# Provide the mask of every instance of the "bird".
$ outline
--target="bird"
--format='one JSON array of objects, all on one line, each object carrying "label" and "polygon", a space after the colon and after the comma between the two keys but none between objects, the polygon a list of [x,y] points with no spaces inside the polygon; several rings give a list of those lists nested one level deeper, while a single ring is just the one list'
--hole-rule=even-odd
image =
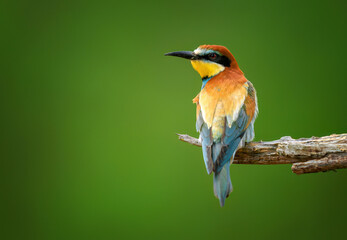
[{"label": "bird", "polygon": [[201,143],[204,162],[208,174],[213,173],[213,184],[214,194],[219,200],[220,206],[223,207],[226,199],[233,190],[233,188],[230,178],[230,166],[233,161],[236,151],[247,143],[253,140],[255,136],[254,127],[255,120],[258,114],[258,106],[256,92],[252,83],[246,79],[235,58],[226,47],[218,45],[201,45],[193,51],[179,51],[166,53],[165,56],[174,56],[190,60],[193,67],[199,74],[202,80],[201,90],[193,100],[196,105],[196,130],[200,134],[199,139]]}]

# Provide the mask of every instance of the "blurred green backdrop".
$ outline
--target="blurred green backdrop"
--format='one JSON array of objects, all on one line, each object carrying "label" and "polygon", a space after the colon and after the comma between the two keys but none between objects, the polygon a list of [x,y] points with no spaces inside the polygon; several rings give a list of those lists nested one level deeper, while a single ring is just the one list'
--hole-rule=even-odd
[{"label": "blurred green backdrop", "polygon": [[264,239],[337,239],[345,236],[347,208],[347,170],[299,176],[291,173],[289,165],[276,166],[232,165],[231,172],[234,191],[222,209],[213,195],[212,178],[206,174],[200,149],[178,141],[175,133],[187,133],[195,136],[195,107],[191,101],[200,90],[201,80],[188,61],[163,56],[167,51],[192,50],[201,44],[218,44],[227,46],[235,56],[241,68],[257,89],[260,113],[256,125],[256,140],[272,140],[288,135],[295,138],[326,135],[346,132],[346,9],[346,2],[341,0],[301,1],[186,1],[79,1],[0,1],[1,36],[1,174],[2,182],[1,205],[1,239]]}]

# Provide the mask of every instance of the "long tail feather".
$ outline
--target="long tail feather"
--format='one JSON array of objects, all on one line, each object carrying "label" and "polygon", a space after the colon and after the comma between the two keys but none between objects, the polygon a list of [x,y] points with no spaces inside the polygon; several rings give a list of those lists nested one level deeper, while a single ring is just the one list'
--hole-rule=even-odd
[{"label": "long tail feather", "polygon": [[219,199],[221,207],[223,207],[226,199],[232,191],[233,190],[230,178],[230,172],[229,168],[230,166],[230,162],[227,162],[222,168],[220,172],[215,172],[213,178],[214,192],[215,196]]}]

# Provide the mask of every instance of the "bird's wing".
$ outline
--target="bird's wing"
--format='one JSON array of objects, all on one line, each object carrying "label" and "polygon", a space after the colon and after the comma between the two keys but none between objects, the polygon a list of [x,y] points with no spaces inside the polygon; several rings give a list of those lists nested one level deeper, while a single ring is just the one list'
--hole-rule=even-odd
[{"label": "bird's wing", "polygon": [[[232,158],[236,150],[248,127],[254,118],[255,109],[254,105],[255,103],[249,93],[250,86],[254,90],[250,83],[247,81],[236,85],[226,84],[208,88],[202,90],[200,94],[194,99],[197,104],[197,119],[196,126],[200,134],[204,159],[207,171],[209,174],[213,171],[219,172],[226,162]],[[217,105],[219,106],[223,106],[224,110],[220,111],[216,111]],[[215,136],[215,132],[222,132],[223,133],[220,138]],[[216,121],[216,119],[220,119],[221,116],[224,120],[224,122]]]},{"label": "bird's wing", "polygon": [[211,152],[212,145],[213,143],[211,131],[211,128],[209,128],[204,120],[202,115],[201,106],[199,102],[199,97],[200,93],[193,99],[193,103],[196,103],[196,130],[201,133],[200,134],[200,140],[202,144],[203,155],[206,168],[206,169],[209,175],[212,172],[213,168],[213,162]]},{"label": "bird's wing", "polygon": [[248,82],[248,93],[245,99],[244,105],[245,105],[246,110],[246,114],[249,116],[250,122],[248,122],[246,128],[245,136],[244,138],[245,142],[249,142],[253,140],[255,136],[254,129],[254,123],[256,118],[258,114],[258,108],[256,92],[251,82]]},{"label": "bird's wing", "polygon": [[[255,91],[251,83],[247,81],[247,82],[243,84],[241,88],[239,88],[231,94],[230,98],[226,98],[224,102],[223,100],[224,106],[228,106],[228,108],[225,108],[226,113],[226,123],[224,131],[224,135],[221,141],[221,150],[214,164],[215,171],[219,172],[222,168],[226,162],[230,161],[233,157],[241,141],[246,133],[252,137],[254,137],[254,133],[253,126],[257,108],[256,103]],[[252,123],[252,134],[248,134],[248,128]],[[249,141],[253,139],[247,139]]]}]

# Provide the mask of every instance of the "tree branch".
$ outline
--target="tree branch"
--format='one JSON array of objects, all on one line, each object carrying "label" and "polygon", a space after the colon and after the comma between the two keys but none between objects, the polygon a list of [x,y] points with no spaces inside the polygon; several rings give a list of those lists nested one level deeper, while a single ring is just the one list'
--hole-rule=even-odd
[{"label": "tree branch", "polygon": [[[237,151],[233,163],[236,164],[293,164],[292,171],[297,174],[319,172],[343,168],[347,168],[347,134],[335,134],[328,136],[296,139],[286,136],[278,140],[265,142],[261,141],[248,143],[242,148]],[[199,139],[183,134],[178,134],[180,140],[196,146],[201,146]]]}]

